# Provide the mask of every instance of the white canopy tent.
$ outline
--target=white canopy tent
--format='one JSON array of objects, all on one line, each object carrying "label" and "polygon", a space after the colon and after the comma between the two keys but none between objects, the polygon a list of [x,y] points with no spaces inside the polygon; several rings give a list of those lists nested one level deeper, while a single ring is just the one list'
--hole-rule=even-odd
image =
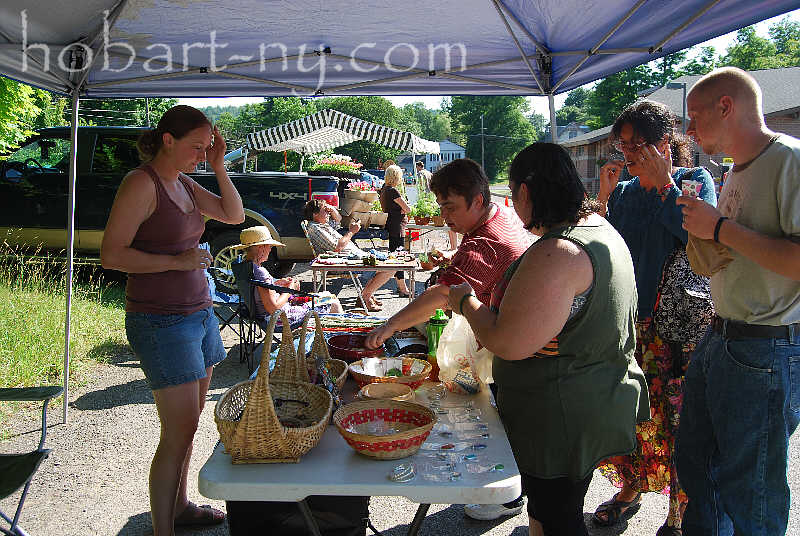
[{"label": "white canopy tent", "polygon": [[[369,141],[396,149],[410,151],[413,155],[422,153],[439,154],[439,143],[423,139],[410,132],[399,130],[356,118],[333,109],[326,109],[296,120],[247,135],[247,149],[261,151],[282,151],[291,150],[301,154],[303,159],[306,155],[328,150],[360,140]],[[301,158],[300,171],[303,164]]]},{"label": "white canopy tent", "polygon": [[[799,7],[797,0],[545,0],[443,0],[434,3],[418,0],[366,5],[358,0],[289,3],[276,0],[238,0],[234,3],[209,0],[85,0],[81,2],[5,0],[0,5],[0,74],[71,97],[72,137],[68,213],[68,277],[64,371],[64,419],[67,415],[71,299],[78,112],[79,98],[302,95],[548,95],[553,139],[557,139],[553,96],[597,79]],[[423,24],[403,24],[395,21],[425,20]]]}]

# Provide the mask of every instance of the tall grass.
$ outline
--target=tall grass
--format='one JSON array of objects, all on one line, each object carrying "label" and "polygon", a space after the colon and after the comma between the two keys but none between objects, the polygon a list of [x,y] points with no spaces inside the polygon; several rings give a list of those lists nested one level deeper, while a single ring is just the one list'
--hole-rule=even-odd
[{"label": "tall grass", "polygon": [[[66,305],[66,261],[62,256],[45,253],[40,249],[28,249],[10,245],[3,239],[0,243],[0,372],[0,387],[16,387],[62,383],[65,332],[64,325]],[[127,346],[124,330],[124,290],[118,286],[107,283],[98,267],[90,265],[79,265],[75,269],[71,318],[70,363],[70,386],[79,386],[90,380],[92,370],[98,361],[106,361]],[[0,421],[4,411],[0,407]]]}]

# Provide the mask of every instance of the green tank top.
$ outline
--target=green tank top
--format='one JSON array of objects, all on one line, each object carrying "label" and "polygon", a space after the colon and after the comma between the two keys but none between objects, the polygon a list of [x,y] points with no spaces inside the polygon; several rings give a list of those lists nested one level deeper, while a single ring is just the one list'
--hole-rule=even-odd
[{"label": "green tank top", "polygon": [[[544,240],[560,238],[571,241],[586,251],[592,261],[594,277],[593,287],[581,311],[569,320],[555,339],[533,357],[516,361],[506,361],[495,355],[493,362],[493,378],[498,387],[498,407],[520,470],[525,473],[541,478],[567,477],[577,481],[586,478],[603,458],[630,453],[636,446],[635,424],[650,418],[647,388],[644,376],[634,357],[637,298],[632,260],[624,240],[611,225],[604,221],[601,225],[572,226],[551,231],[530,247],[526,254]],[[504,279],[512,279],[521,258],[506,271]]]}]

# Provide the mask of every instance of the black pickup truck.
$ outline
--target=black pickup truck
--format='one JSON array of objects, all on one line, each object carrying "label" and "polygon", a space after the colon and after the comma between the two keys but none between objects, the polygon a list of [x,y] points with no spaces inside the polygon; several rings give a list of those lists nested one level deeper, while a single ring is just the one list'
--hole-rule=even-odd
[{"label": "black pickup truck", "polygon": [[[67,245],[67,211],[69,146],[69,127],[53,127],[40,130],[0,164],[0,239],[15,245],[41,247],[51,250],[64,250]],[[276,238],[287,246],[274,248],[267,266],[273,275],[281,277],[290,271],[295,263],[312,259],[312,251],[300,226],[303,215],[303,205],[310,197],[323,199],[338,207],[339,192],[346,184],[333,177],[310,177],[303,173],[259,172],[245,174],[230,172],[230,177],[242,197],[246,215],[246,221],[237,227],[212,220],[207,222],[203,241],[210,242],[216,268],[228,268],[235,254],[229,247],[239,242],[239,233],[242,228],[257,225],[268,226]],[[140,164],[136,146],[137,137],[147,129],[139,127],[79,127],[78,134],[76,200],[75,250],[78,257],[99,263],[99,251],[103,233],[118,186],[126,173]],[[192,174],[192,178],[207,189],[219,193],[214,173],[200,171]],[[233,288],[222,279],[221,285]]]}]

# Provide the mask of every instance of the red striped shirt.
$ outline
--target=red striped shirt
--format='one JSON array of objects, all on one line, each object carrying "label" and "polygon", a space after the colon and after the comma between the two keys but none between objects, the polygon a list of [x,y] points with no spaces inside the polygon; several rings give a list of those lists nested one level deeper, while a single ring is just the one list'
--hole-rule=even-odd
[{"label": "red striped shirt", "polygon": [[494,215],[472,232],[464,235],[463,239],[449,266],[440,276],[437,282],[443,285],[450,286],[468,282],[474,290],[477,298],[488,307],[492,289],[501,279],[508,266],[523,253],[532,242],[532,237],[523,227],[521,222],[512,209],[491,204],[497,209]]}]

